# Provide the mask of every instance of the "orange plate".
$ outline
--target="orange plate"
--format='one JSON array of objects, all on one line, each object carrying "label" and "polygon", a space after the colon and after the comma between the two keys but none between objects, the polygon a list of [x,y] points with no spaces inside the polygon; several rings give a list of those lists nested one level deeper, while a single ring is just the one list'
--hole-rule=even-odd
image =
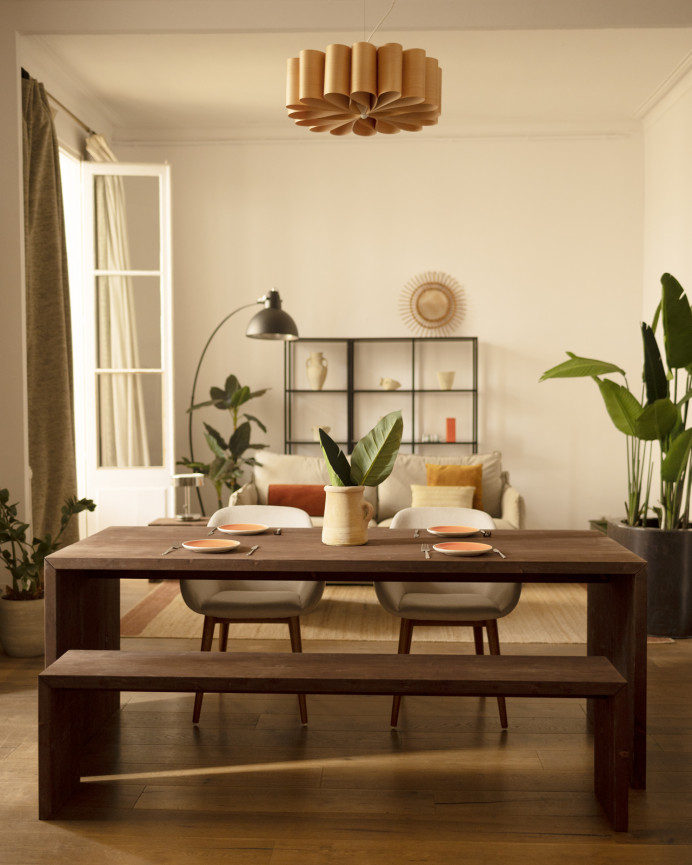
[{"label": "orange plate", "polygon": [[430,527],[426,530],[432,534],[443,537],[463,537],[471,535],[478,534],[480,530],[477,528],[465,526],[458,526],[448,525],[446,526],[436,526]]},{"label": "orange plate", "polygon": [[446,542],[433,545],[434,550],[448,555],[459,556],[475,556],[484,554],[492,550],[492,546],[487,544],[470,542]]},{"label": "orange plate", "polygon": [[227,524],[218,526],[217,530],[228,534],[243,535],[251,535],[265,533],[269,527],[263,524],[239,523],[241,524]]},{"label": "orange plate", "polygon": [[182,546],[186,549],[197,552],[206,553],[222,553],[230,551],[234,549],[240,545],[240,541],[209,538],[193,540],[183,542]]}]

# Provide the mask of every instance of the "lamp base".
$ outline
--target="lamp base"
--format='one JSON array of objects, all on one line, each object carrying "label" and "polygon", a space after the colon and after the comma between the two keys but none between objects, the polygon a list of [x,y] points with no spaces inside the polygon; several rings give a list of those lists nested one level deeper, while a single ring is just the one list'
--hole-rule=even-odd
[{"label": "lamp base", "polygon": [[180,521],[199,521],[201,518],[201,514],[195,513],[188,513],[184,514],[177,514],[175,518]]}]

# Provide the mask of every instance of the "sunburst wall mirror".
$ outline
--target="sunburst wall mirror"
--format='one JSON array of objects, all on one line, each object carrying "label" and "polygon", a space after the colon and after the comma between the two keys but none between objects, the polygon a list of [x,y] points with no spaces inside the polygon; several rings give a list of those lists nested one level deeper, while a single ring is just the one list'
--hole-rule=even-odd
[{"label": "sunburst wall mirror", "polygon": [[411,279],[403,289],[399,304],[401,316],[408,327],[418,335],[447,335],[453,332],[464,317],[464,300],[463,289],[454,278],[444,273],[436,272],[426,272]]}]

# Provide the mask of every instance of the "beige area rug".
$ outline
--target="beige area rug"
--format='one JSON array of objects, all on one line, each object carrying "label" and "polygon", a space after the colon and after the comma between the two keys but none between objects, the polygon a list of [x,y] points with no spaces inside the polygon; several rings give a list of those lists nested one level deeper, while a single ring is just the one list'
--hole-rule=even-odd
[{"label": "beige area rug", "polygon": [[[501,643],[586,643],[586,588],[582,585],[551,584],[545,585],[528,583],[523,586],[521,599],[516,609],[499,623]],[[394,641],[398,639],[399,620],[386,613],[378,603],[372,586],[327,586],[322,600],[316,610],[301,618],[303,640],[335,640]],[[168,637],[201,639],[203,618],[189,610],[181,598],[177,581],[167,581],[160,584],[121,619],[121,635],[132,637]],[[232,637],[242,639],[287,639],[286,625],[232,625]],[[427,628],[416,628],[414,639],[432,641],[472,641],[472,630],[447,627]]]}]

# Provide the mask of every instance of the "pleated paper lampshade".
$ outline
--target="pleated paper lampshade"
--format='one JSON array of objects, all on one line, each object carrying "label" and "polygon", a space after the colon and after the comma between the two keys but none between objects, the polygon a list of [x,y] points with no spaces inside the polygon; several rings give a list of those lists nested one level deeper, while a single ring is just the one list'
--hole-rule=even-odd
[{"label": "pleated paper lampshade", "polygon": [[419,131],[423,127],[437,124],[441,111],[441,70],[436,59],[428,57],[423,49],[403,49],[399,43],[389,43],[377,48],[369,42],[357,42],[351,48],[341,44],[330,44],[325,51],[307,49],[300,52],[300,57],[288,59],[286,105],[289,117],[299,126],[304,126],[315,132],[329,132],[334,135],[346,135],[352,132],[363,137],[378,133],[393,134],[403,131]]}]

